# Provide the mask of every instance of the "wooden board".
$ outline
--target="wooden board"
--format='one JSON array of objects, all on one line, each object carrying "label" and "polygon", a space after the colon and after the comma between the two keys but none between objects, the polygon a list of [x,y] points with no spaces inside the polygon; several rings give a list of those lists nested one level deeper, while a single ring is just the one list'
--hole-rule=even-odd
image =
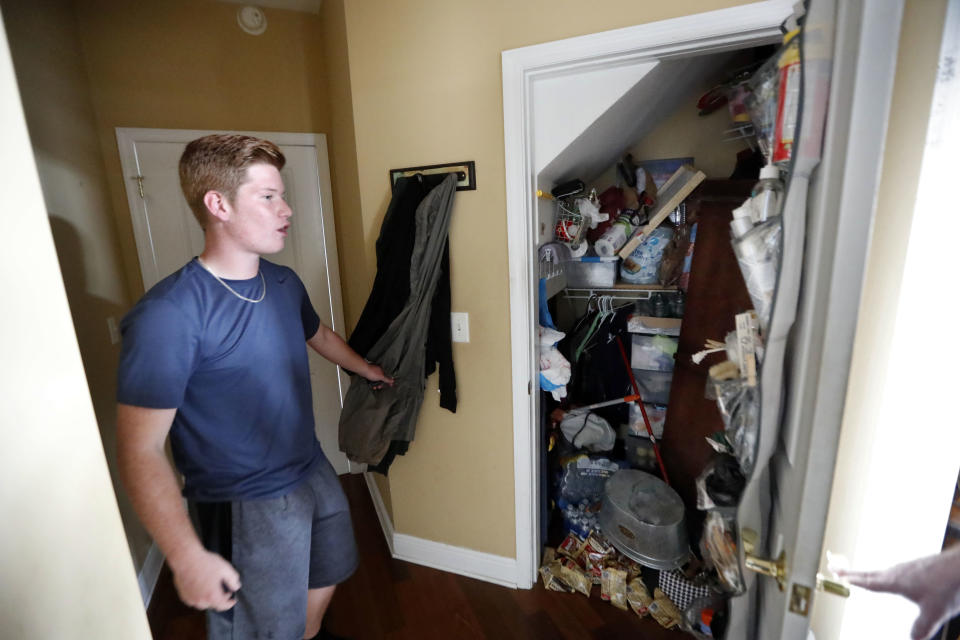
[{"label": "wooden board", "polygon": [[628,267],[631,261],[630,255],[642,241],[646,237],[662,223],[690,194],[705,178],[705,174],[691,165],[682,165],[659,190],[655,212],[647,224],[635,233],[620,250],[618,254],[625,262]]}]

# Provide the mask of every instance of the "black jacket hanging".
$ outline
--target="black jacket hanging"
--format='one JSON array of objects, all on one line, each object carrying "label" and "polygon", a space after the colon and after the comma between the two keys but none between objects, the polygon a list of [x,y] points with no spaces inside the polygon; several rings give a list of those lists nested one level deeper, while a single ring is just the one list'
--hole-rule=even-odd
[{"label": "black jacket hanging", "polygon": [[365,355],[382,366],[384,370],[395,378],[395,384],[376,390],[360,378],[352,378],[340,417],[339,447],[352,461],[389,466],[390,453],[399,453],[398,443],[405,447],[414,437],[416,423],[425,390],[426,346],[433,319],[431,313],[439,282],[456,181],[449,173],[439,185],[428,193],[415,212],[415,235],[408,274],[409,292],[406,303]]},{"label": "black jacket hanging", "polygon": [[[406,304],[410,294],[409,275],[415,235],[415,215],[417,208],[429,192],[443,181],[445,174],[399,178],[395,183],[392,198],[385,214],[376,246],[377,271],[372,289],[361,316],[348,341],[348,345],[364,357]],[[429,376],[439,367],[440,406],[455,413],[457,404],[455,372],[452,355],[452,341],[450,321],[451,303],[449,275],[449,246],[445,241],[440,274],[435,295],[432,300],[424,376]]]}]

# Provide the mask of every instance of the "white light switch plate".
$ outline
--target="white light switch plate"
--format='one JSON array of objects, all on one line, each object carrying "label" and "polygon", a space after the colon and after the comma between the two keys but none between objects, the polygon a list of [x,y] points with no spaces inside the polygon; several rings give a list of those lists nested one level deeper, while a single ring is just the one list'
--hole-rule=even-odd
[{"label": "white light switch plate", "polygon": [[465,312],[451,312],[452,332],[452,341],[467,343],[469,342],[469,325],[468,314]]}]

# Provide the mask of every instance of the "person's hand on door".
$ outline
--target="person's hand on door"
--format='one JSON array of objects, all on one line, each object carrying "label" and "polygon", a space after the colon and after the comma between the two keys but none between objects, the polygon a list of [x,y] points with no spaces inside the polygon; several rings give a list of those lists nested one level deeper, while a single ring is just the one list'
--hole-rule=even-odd
[{"label": "person's hand on door", "polygon": [[960,612],[960,545],[938,554],[921,558],[876,571],[860,571],[836,568],[837,575],[860,587],[873,591],[900,595],[916,603],[920,610],[911,632],[911,640],[926,640],[939,628]]}]

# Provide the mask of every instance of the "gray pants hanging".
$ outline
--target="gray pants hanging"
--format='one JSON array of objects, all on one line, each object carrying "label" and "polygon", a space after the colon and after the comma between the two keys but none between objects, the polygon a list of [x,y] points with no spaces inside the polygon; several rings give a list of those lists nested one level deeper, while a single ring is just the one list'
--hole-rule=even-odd
[{"label": "gray pants hanging", "polygon": [[385,372],[396,379],[394,386],[373,390],[366,380],[358,376],[353,377],[345,398],[339,424],[339,447],[354,462],[377,464],[382,460],[393,440],[412,441],[425,389],[424,369],[431,304],[439,277],[443,252],[446,241],[456,184],[455,176],[451,174],[428,194],[418,207],[415,216],[415,240],[410,269],[410,295],[406,305],[367,354],[367,359],[380,365]]}]

